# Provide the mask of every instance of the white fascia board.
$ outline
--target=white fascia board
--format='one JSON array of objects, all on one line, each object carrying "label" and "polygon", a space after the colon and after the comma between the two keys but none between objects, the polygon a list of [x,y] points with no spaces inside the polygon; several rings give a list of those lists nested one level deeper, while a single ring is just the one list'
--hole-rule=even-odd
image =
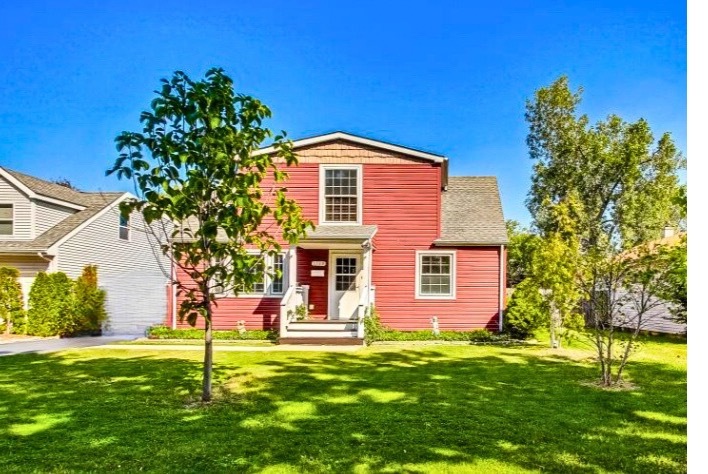
[{"label": "white fascia board", "polygon": [[[377,148],[384,149],[409,156],[423,159],[437,163],[441,163],[448,160],[446,157],[420,151],[388,143],[366,138],[348,134],[343,132],[335,132],[329,134],[293,141],[293,148],[303,147],[339,139]],[[252,154],[255,156],[272,153],[276,151],[275,147],[271,146],[257,150]]]}]

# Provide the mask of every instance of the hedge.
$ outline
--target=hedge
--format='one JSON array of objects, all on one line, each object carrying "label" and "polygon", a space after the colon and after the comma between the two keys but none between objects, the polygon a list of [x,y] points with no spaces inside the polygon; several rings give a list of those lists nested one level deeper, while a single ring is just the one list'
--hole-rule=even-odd
[{"label": "hedge", "polygon": [[[160,325],[149,328],[147,332],[147,337],[151,339],[204,339],[204,330],[200,329],[173,329]],[[242,333],[235,330],[216,330],[212,332],[214,340],[275,340],[277,337],[277,333],[273,331],[255,330],[246,331]]]},{"label": "hedge", "polygon": [[0,267],[0,332],[20,332],[24,330],[25,317],[22,288],[19,282],[19,270],[12,267]]},{"label": "hedge", "polygon": [[39,272],[36,276],[29,293],[29,308],[27,312],[26,334],[40,336],[73,336],[87,334],[98,334],[107,316],[105,309],[105,292],[97,287],[97,270],[95,266],[90,265],[85,267],[81,275],[75,282],[62,272],[51,273]]}]

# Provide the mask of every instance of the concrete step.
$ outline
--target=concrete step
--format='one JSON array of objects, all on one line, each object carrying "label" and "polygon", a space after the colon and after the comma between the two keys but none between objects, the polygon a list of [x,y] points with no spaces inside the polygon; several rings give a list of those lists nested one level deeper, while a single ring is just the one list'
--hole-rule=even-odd
[{"label": "concrete step", "polygon": [[345,320],[341,321],[333,320],[330,321],[326,320],[307,320],[303,321],[293,321],[288,324],[288,330],[292,330],[296,329],[301,330],[330,330],[334,331],[347,330],[352,330],[356,331],[358,325],[357,321],[349,321]]},{"label": "concrete step", "polygon": [[356,329],[352,330],[348,329],[342,330],[320,329],[300,328],[292,328],[292,326],[288,326],[287,333],[287,337],[300,337],[323,338],[355,338],[359,335]]},{"label": "concrete step", "polygon": [[311,345],[359,345],[364,346],[364,340],[357,338],[346,338],[308,337],[292,337],[288,336],[288,337],[278,339],[278,344],[288,344]]}]

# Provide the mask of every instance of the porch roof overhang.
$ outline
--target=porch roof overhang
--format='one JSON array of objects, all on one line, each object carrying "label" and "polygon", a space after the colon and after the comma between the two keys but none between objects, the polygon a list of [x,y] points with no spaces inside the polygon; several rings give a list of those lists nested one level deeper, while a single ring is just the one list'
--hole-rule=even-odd
[{"label": "porch roof overhang", "polygon": [[309,232],[305,238],[301,239],[298,245],[303,248],[352,248],[359,247],[366,242],[371,240],[379,228],[375,225],[320,225],[313,231]]}]

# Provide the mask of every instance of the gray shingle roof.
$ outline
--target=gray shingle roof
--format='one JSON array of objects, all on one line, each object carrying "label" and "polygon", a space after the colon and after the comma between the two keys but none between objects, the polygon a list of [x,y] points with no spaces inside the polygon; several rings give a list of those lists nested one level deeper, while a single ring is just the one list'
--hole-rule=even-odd
[{"label": "gray shingle roof", "polygon": [[3,167],[4,170],[32,191],[38,195],[60,200],[83,206],[85,209],[76,212],[32,240],[0,241],[0,252],[11,253],[20,253],[45,251],[62,238],[125,194],[121,192],[85,192],[77,191],[31,176],[12,170]]},{"label": "gray shingle roof", "polygon": [[459,177],[449,177],[448,189],[442,194],[442,228],[441,237],[434,242],[438,246],[458,244],[467,245],[498,245],[508,243],[508,239],[496,177]]},{"label": "gray shingle roof", "polygon": [[378,229],[376,225],[320,225],[314,230],[307,233],[304,241],[321,240],[366,240],[372,238]]}]

